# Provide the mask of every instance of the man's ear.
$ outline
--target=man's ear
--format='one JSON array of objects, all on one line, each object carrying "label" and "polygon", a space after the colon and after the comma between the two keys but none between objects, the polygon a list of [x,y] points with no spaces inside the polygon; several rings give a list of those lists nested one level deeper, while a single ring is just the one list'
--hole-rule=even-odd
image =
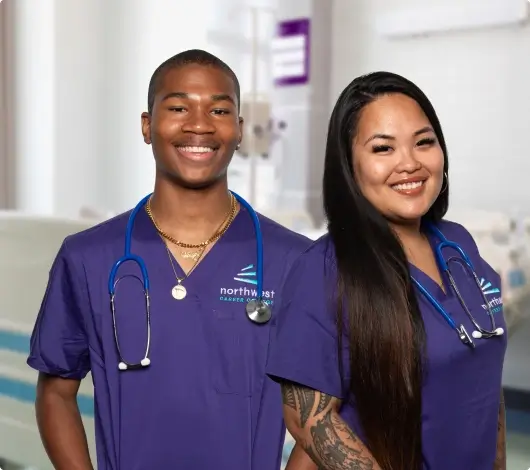
[{"label": "man's ear", "polygon": [[244,121],[243,117],[240,116],[239,119],[239,138],[238,149],[243,139],[244,133]]},{"label": "man's ear", "polygon": [[151,144],[151,116],[148,112],[143,112],[141,116],[141,126],[144,142],[149,145]]}]

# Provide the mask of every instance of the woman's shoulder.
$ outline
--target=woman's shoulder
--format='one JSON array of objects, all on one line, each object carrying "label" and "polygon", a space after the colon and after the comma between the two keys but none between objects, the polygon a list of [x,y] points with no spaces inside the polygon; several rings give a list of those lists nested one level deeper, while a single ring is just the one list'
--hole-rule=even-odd
[{"label": "woman's shoulder", "polygon": [[298,269],[305,270],[310,270],[318,266],[321,267],[335,266],[336,262],[334,245],[329,233],[325,233],[317,239],[299,255],[294,264]]},{"label": "woman's shoulder", "polygon": [[[478,273],[481,277],[488,278],[490,282],[494,281],[500,285],[500,271],[492,266],[493,260],[487,261],[484,257],[471,233],[463,225],[451,221],[443,220],[437,224],[437,228],[441,231],[447,240],[458,244],[469,257]],[[492,254],[488,251],[490,255]]]},{"label": "woman's shoulder", "polygon": [[445,219],[443,219],[436,224],[436,226],[448,241],[458,243],[464,250],[477,251],[478,253],[478,247],[472,235],[462,224]]}]

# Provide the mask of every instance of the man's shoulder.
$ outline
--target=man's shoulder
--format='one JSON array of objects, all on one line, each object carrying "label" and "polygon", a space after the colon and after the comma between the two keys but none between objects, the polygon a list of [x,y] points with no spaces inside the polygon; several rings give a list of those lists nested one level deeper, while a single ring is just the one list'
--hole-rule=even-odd
[{"label": "man's shoulder", "polygon": [[260,225],[265,243],[274,245],[275,247],[287,252],[301,253],[310,247],[313,242],[311,239],[306,236],[292,230],[261,214],[258,214]]},{"label": "man's shoulder", "polygon": [[65,246],[72,255],[88,255],[96,248],[99,250],[112,247],[117,244],[124,244],[125,233],[127,224],[131,211],[127,211],[82,231],[68,236],[64,241]]}]

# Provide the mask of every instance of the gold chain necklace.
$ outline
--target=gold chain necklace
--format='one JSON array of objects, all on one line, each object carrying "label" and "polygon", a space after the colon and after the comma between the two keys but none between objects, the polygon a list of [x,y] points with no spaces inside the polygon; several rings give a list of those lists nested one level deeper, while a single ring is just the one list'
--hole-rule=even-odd
[{"label": "gold chain necklace", "polygon": [[[162,230],[155,221],[151,209],[149,199],[146,205],[146,211],[149,217],[156,229],[159,235],[163,238],[168,257],[177,282],[177,284],[172,288],[171,293],[174,299],[181,300],[185,298],[187,294],[187,289],[181,284],[191,273],[197,266],[207,246],[220,238],[227,230],[233,221],[237,212],[237,203],[234,196],[231,194],[231,209],[228,215],[213,236],[204,242],[197,244],[189,244],[178,241]],[[189,258],[193,259],[194,263],[188,273],[181,278],[178,275],[174,263],[174,258],[169,249],[166,240],[171,242],[178,246],[186,248],[199,248],[193,252],[185,251],[181,252],[182,258]]]},{"label": "gold chain necklace", "polygon": [[179,277],[173,261],[173,257],[166,243],[165,245],[166,249],[172,269],[174,273],[177,283],[172,289],[171,293],[174,299],[181,300],[185,298],[187,294],[187,289],[182,285],[182,281],[183,281],[188,277],[198,264],[201,257],[204,252],[204,249],[202,250],[201,255],[197,260],[195,260],[194,264],[187,274],[182,278]]},{"label": "gold chain necklace", "polygon": [[155,220],[151,208],[151,199],[149,199],[146,205],[146,211],[157,231],[162,237],[181,248],[186,249],[181,251],[181,256],[185,259],[191,259],[197,263],[204,252],[207,246],[216,241],[225,233],[233,221],[237,211],[237,203],[235,198],[230,192],[231,202],[231,206],[230,211],[225,219],[221,224],[217,231],[207,240],[198,244],[191,244],[182,242],[176,239],[161,229]]}]

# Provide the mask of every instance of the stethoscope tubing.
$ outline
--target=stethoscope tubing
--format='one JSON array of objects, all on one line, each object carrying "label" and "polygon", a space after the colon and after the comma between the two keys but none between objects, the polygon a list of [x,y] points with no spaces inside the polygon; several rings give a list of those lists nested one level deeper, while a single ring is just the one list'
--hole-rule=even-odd
[{"label": "stethoscope tubing", "polygon": [[[490,305],[485,296],[471,260],[460,245],[447,239],[443,233],[431,223],[426,228],[440,240],[440,242],[435,249],[435,258],[438,265],[441,270],[447,277],[452,290],[453,290],[466,314],[476,329],[472,336],[476,338],[482,338],[486,339],[502,335],[504,332],[502,328],[496,328],[495,320]],[[467,306],[460,292],[449,267],[449,261],[458,262],[471,273],[474,283],[480,292],[490,318],[492,330],[488,330],[481,327],[476,320]],[[474,343],[463,325],[457,325],[454,320],[450,315],[438,301],[418,280],[411,276],[411,280],[426,299],[444,318],[449,325],[458,332],[460,338],[464,343],[474,347]],[[460,257],[454,257],[447,260],[443,257],[443,249],[451,248],[457,251]]]},{"label": "stethoscope tubing", "polygon": [[[148,194],[136,205],[129,216],[125,232],[124,253],[112,266],[109,274],[108,289],[116,347],[120,360],[118,366],[120,370],[132,370],[144,368],[150,365],[149,355],[151,342],[151,325],[150,296],[149,292],[150,286],[149,276],[145,262],[141,257],[132,253],[132,243],[134,223],[139,212],[146,204],[152,194]],[[124,360],[120,346],[116,317],[115,293],[118,282],[117,275],[119,267],[128,261],[134,262],[140,268],[146,308],[147,334],[146,348],[143,359],[138,363],[129,363]],[[264,271],[263,250],[263,238],[258,215],[247,201],[237,193],[230,191],[242,206],[246,209],[252,220],[255,234],[256,246],[256,297],[248,302],[246,306],[246,312],[249,319],[257,324],[267,323],[271,317],[271,308],[263,299],[263,275]]]}]

